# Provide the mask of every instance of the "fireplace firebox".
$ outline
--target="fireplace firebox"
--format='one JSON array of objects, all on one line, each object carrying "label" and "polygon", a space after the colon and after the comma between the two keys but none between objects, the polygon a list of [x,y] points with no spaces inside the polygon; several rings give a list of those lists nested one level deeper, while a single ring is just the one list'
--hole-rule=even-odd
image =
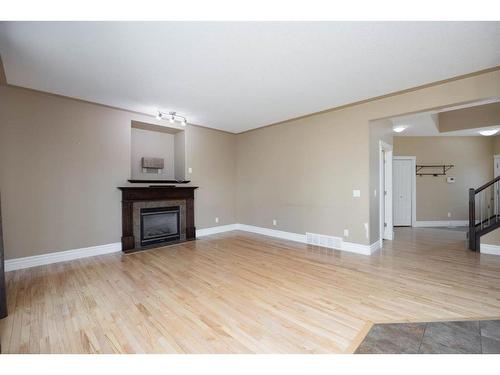
[{"label": "fireplace firebox", "polygon": [[180,240],[180,206],[172,206],[170,207],[142,208],[140,211],[141,246],[145,246],[157,243],[176,241]]}]

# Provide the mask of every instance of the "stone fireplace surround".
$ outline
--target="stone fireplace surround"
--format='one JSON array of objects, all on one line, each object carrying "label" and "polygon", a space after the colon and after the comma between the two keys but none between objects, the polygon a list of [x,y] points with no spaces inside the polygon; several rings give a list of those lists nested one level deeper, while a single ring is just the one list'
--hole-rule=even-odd
[{"label": "stone fireplace surround", "polygon": [[[153,201],[133,202],[133,233],[135,241],[135,248],[141,248],[141,209],[146,208],[154,208],[175,206],[179,206],[180,210],[180,241],[186,241],[186,204],[184,200],[164,200],[162,201]],[[158,245],[165,245],[165,243],[155,244]],[[149,247],[154,245],[150,245]]]},{"label": "stone fireplace surround", "polygon": [[118,187],[122,192],[122,251],[128,253],[167,245],[174,242],[166,242],[149,245],[145,247],[141,246],[140,235],[140,212],[141,208],[150,208],[176,206],[180,206],[180,230],[181,236],[180,240],[175,242],[181,242],[196,239],[194,221],[194,191],[197,187],[166,187]]}]

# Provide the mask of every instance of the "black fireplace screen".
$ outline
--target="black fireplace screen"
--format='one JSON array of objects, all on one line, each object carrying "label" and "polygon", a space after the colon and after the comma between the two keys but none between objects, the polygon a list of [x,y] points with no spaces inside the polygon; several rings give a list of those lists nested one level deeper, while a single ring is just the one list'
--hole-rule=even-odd
[{"label": "black fireplace screen", "polygon": [[176,241],[180,239],[180,206],[173,206],[171,207],[144,208],[140,210],[141,224],[141,245],[143,246],[156,243]]}]

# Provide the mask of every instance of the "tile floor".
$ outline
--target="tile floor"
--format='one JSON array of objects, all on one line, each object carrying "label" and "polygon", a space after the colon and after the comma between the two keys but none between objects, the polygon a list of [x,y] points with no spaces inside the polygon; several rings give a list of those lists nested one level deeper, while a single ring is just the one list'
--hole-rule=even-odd
[{"label": "tile floor", "polygon": [[436,322],[422,323],[375,324],[355,352],[359,354],[465,354],[482,354],[500,353],[500,320],[479,321]]}]

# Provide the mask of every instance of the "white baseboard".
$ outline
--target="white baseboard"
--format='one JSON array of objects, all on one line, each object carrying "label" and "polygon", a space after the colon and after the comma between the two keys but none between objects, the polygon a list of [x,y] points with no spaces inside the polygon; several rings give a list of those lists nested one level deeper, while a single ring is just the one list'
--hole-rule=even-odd
[{"label": "white baseboard", "polygon": [[[121,251],[122,246],[120,242],[110,244],[57,252],[34,256],[5,260],[5,272],[38,266],[78,259],[88,257],[112,253]],[[243,224],[230,224],[215,227],[200,229],[196,231],[196,236],[201,237],[214,234],[238,230],[254,233],[287,240],[303,243],[308,243],[306,235]],[[326,239],[326,243],[311,243],[309,244],[365,255],[370,255],[381,247],[379,241],[369,245],[347,242],[339,237],[321,235],[319,236]],[[328,243],[334,243],[334,246],[328,246]]]},{"label": "white baseboard", "polygon": [[201,229],[197,229],[196,232],[196,237],[201,237],[214,234],[237,230],[237,228],[238,224],[231,224],[227,225],[224,225],[213,227]]},{"label": "white baseboard", "polygon": [[[357,243],[345,242],[342,238],[333,236],[319,235],[326,240],[320,243],[309,243],[313,245],[318,246],[365,255],[370,255],[380,248],[380,242],[378,241],[370,245],[359,244]],[[250,232],[273,237],[303,243],[308,243],[307,236],[312,234],[310,233],[305,235],[260,227],[242,224],[237,224],[238,231],[239,230]],[[337,244],[333,246],[328,246],[328,243]]]},{"label": "white baseboard", "polygon": [[238,230],[260,234],[273,237],[278,238],[289,240],[297,242],[306,243],[306,235],[283,231],[254,226],[243,224],[236,224]]},{"label": "white baseboard", "polygon": [[[365,255],[370,255],[381,248],[380,241],[377,241],[370,245],[361,244],[343,241],[341,237],[323,235],[319,235],[311,233],[301,234],[243,224],[236,223],[238,224],[233,224],[197,230],[197,236],[202,236],[235,230],[239,230],[277,238],[303,243],[307,243],[313,245],[323,247]],[[315,235],[316,242],[309,240]]]},{"label": "white baseboard", "polygon": [[19,258],[11,259],[5,261],[5,272],[28,268],[43,265],[61,262],[83,258],[117,252],[120,252],[122,248],[121,242],[71,250],[51,253],[41,255]]},{"label": "white baseboard", "polygon": [[365,255],[370,255],[374,253],[376,251],[381,248],[379,240],[375,242],[370,245],[366,245],[362,244],[347,242],[343,241],[341,250],[355,253]]},{"label": "white baseboard", "polygon": [[480,252],[481,254],[485,254],[500,255],[500,246],[496,245],[485,244],[481,244],[480,247]]},{"label": "white baseboard", "polygon": [[441,221],[416,221],[414,226],[417,227],[451,227],[468,226],[468,220],[443,220]]}]

